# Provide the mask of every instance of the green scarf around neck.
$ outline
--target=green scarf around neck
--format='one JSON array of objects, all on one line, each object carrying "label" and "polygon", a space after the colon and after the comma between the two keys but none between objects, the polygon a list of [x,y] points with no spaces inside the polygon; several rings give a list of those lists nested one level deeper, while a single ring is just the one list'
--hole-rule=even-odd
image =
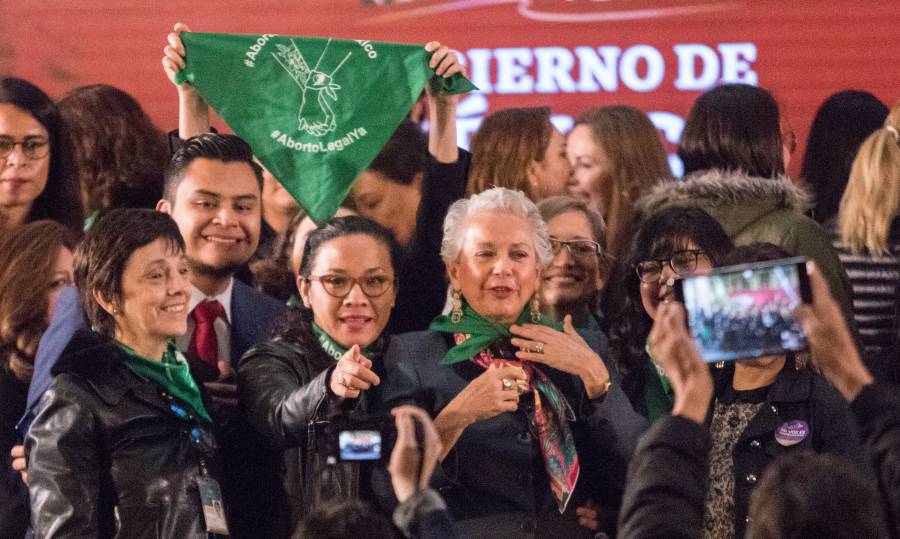
[{"label": "green scarf around neck", "polygon": [[172,342],[168,344],[161,361],[155,361],[138,354],[135,350],[120,342],[115,343],[127,354],[125,365],[139,376],[155,383],[159,388],[168,392],[174,397],[191,408],[195,414],[209,421],[211,419],[203,404],[199,388],[190,373],[189,367]]},{"label": "green scarf around neck", "polygon": [[[469,306],[467,302],[463,301],[463,307],[462,316],[459,322],[453,322],[450,316],[443,315],[436,318],[429,326],[429,330],[443,333],[471,335],[471,337],[450,349],[442,360],[442,364],[450,365],[468,360],[487,348],[499,340],[513,337],[509,330],[510,324],[504,324],[486,319]],[[525,306],[514,325],[534,324],[531,319],[529,308]],[[562,329],[561,324],[550,321],[546,317],[542,317],[538,324],[558,330]]]},{"label": "green scarf around neck", "polygon": [[[325,353],[337,361],[350,349],[345,347],[332,338],[327,332],[314,322],[312,322],[312,329],[321,347]],[[360,353],[370,359],[371,346],[360,349]]]}]

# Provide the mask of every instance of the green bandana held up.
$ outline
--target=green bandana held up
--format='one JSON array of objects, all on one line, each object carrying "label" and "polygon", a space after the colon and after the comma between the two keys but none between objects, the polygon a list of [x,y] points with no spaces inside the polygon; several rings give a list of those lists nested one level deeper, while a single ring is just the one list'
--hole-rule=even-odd
[{"label": "green bandana held up", "polygon": [[[470,307],[467,302],[463,301],[463,314],[459,322],[454,323],[449,316],[439,316],[430,324],[429,329],[433,331],[453,334],[457,333],[469,335],[468,339],[450,349],[442,360],[442,364],[450,365],[468,360],[500,339],[513,337],[509,330],[510,324],[504,324],[487,320]],[[515,323],[516,325],[533,324],[528,307],[526,307],[519,316]],[[538,324],[558,330],[562,329],[561,324],[549,321],[543,316]]]},{"label": "green bandana held up", "polygon": [[318,224],[332,217],[349,192],[355,178],[371,163],[408,113],[426,85],[439,86],[443,93],[460,94],[476,88],[459,73],[448,79],[436,77],[423,46],[369,41],[295,37],[272,34],[251,35],[186,32],[181,34],[185,49],[186,66],[176,77],[177,83],[189,82],[235,133],[249,143],[255,155]]},{"label": "green bandana held up", "polygon": [[125,365],[139,376],[153,382],[160,388],[168,392],[174,397],[188,406],[198,415],[211,422],[211,419],[203,404],[199,389],[191,374],[187,363],[180,354],[173,343],[169,343],[161,361],[156,361],[143,357],[125,344],[117,342],[116,344],[127,354]]}]

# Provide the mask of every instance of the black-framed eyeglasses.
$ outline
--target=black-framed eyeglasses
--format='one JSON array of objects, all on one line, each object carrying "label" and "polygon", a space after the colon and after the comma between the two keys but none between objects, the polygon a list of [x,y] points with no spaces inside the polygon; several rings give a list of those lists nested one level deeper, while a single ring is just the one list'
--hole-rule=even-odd
[{"label": "black-framed eyeglasses", "polygon": [[5,159],[13,153],[15,146],[20,145],[26,157],[34,160],[41,159],[47,156],[49,152],[49,143],[48,139],[38,136],[29,136],[20,141],[16,141],[12,137],[4,136],[0,136],[0,159]]},{"label": "black-framed eyeglasses", "polygon": [[677,251],[669,258],[645,260],[635,265],[635,269],[638,276],[641,281],[647,283],[659,282],[658,281],[665,265],[669,265],[676,274],[682,276],[695,270],[697,266],[699,256],[705,254],[703,250],[697,249]]},{"label": "black-framed eyeglasses", "polygon": [[358,279],[347,276],[335,274],[327,274],[318,276],[312,275],[305,278],[311,281],[317,281],[321,283],[325,291],[330,295],[337,298],[343,298],[347,296],[355,285],[358,283],[362,291],[367,297],[372,298],[380,296],[387,292],[393,285],[394,279],[388,275],[374,275],[363,277]]},{"label": "black-framed eyeglasses", "polygon": [[600,244],[594,241],[586,239],[564,240],[552,237],[550,237],[552,251],[554,256],[558,255],[564,246],[574,258],[586,259],[600,254]]}]

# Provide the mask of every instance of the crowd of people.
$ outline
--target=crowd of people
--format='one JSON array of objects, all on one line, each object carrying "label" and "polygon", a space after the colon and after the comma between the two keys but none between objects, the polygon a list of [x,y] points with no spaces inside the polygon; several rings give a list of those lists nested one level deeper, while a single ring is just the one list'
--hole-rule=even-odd
[{"label": "crowd of people", "polygon": [[[619,104],[585,111],[567,135],[552,125],[548,108],[509,108],[488,115],[467,151],[456,147],[456,97],[429,86],[421,101],[429,131],[408,117],[360,177],[334,218],[317,225],[260,163],[247,141],[211,129],[209,107],[189,82],[175,82],[185,56],[180,23],[167,37],[162,64],[178,95],[179,125],[169,135],[154,126],[131,95],[103,84],[76,88],[56,103],[29,80],[0,77],[0,507],[0,538],[125,537],[345,538],[374,537],[900,537],[900,368],[900,104],[890,110],[865,91],[842,92],[828,99],[817,115],[798,182],[785,175],[797,142],[768,90],[741,84],[720,85],[697,97],[677,148],[686,177],[674,179],[658,133],[644,112]],[[809,349],[705,364],[674,291],[676,281],[694,272],[793,256],[806,256],[813,301],[792,311],[805,332]],[[711,326],[703,342],[752,343],[784,310],[775,302],[743,325]],[[465,72],[454,53],[436,41],[425,45],[436,78]]]}]

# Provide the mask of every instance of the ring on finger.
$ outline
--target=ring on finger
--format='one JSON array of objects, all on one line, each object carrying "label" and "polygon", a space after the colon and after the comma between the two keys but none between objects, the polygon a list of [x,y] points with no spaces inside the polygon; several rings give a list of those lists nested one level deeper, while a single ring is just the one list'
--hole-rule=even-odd
[{"label": "ring on finger", "polygon": [[501,380],[503,389],[506,390],[511,390],[515,389],[515,384],[511,379],[505,378]]},{"label": "ring on finger", "polygon": [[533,348],[533,352],[539,354],[543,354],[544,348],[544,344],[546,343],[541,342],[537,342]]}]

